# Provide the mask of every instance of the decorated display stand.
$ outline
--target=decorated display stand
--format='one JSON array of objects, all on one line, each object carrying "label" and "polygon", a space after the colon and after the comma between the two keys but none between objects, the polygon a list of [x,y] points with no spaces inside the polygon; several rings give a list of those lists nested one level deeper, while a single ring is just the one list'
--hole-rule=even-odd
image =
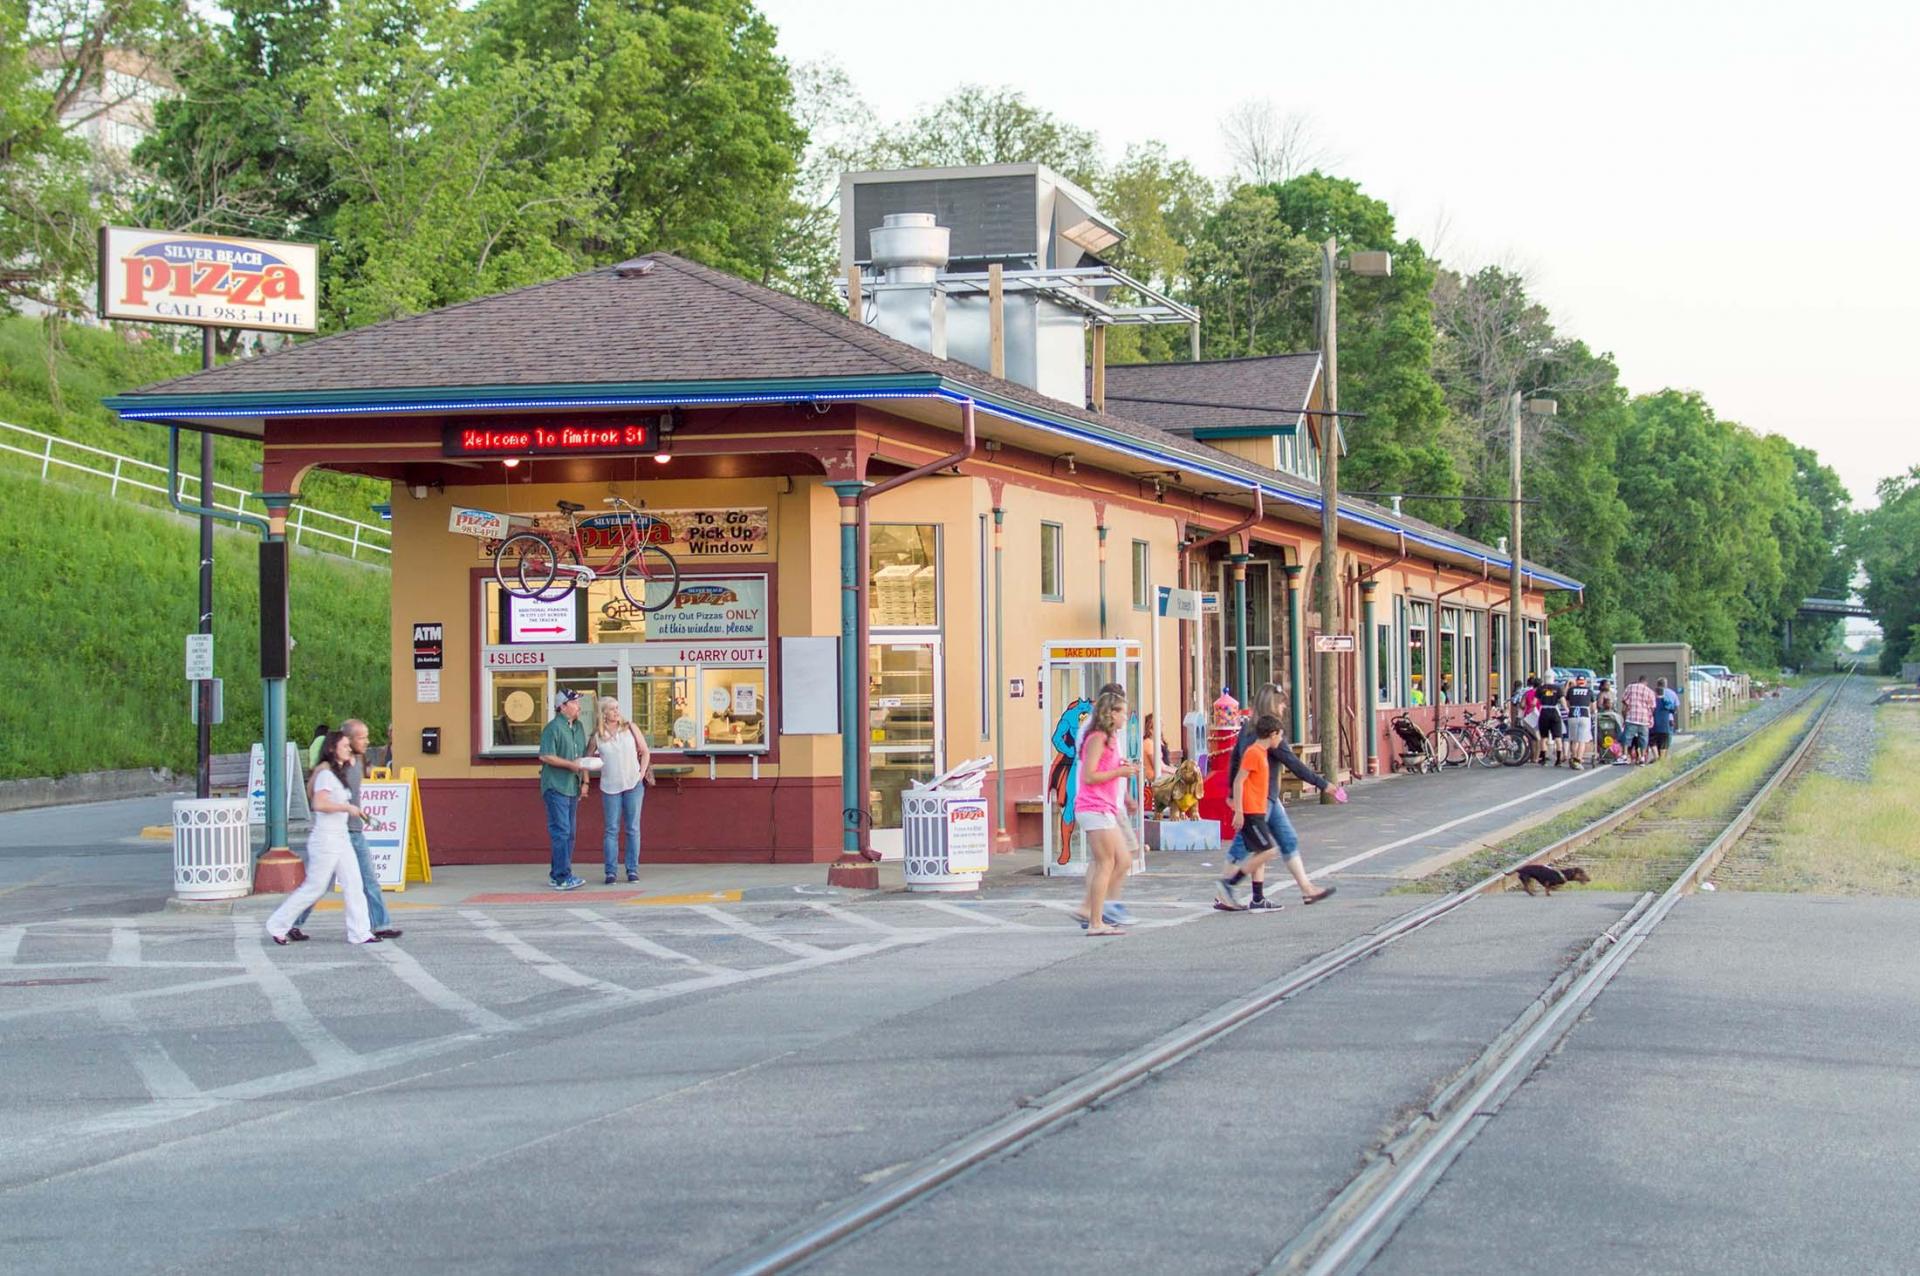
[{"label": "decorated display stand", "polygon": [[[1043,862],[1047,876],[1084,876],[1088,860],[1084,835],[1075,825],[1074,801],[1079,787],[1078,746],[1090,719],[1099,688],[1113,682],[1125,687],[1130,711],[1124,751],[1130,759],[1140,759],[1144,676],[1142,643],[1129,639],[1058,640],[1042,644],[1041,703],[1048,766],[1043,809]],[[1129,819],[1135,852],[1133,872],[1145,870],[1144,800],[1138,779],[1128,782]]]}]

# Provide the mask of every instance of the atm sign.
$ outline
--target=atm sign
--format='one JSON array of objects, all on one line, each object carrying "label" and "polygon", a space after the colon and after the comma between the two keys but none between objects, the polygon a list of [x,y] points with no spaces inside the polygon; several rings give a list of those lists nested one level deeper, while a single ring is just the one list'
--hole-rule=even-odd
[{"label": "atm sign", "polygon": [[470,424],[446,426],[443,439],[444,456],[514,456],[620,452],[652,453],[659,451],[659,427],[655,420],[621,422],[519,425]]}]

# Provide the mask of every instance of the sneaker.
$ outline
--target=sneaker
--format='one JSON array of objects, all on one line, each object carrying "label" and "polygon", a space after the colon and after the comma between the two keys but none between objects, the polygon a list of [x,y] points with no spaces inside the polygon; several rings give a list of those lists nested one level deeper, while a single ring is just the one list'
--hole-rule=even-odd
[{"label": "sneaker", "polygon": [[604,875],[604,885],[611,885],[616,883],[616,874],[609,872]]},{"label": "sneaker", "polygon": [[1280,902],[1270,897],[1263,897],[1251,901],[1247,906],[1247,911],[1279,911],[1284,907]]},{"label": "sneaker", "polygon": [[637,883],[639,879],[637,873],[628,873],[626,879],[627,883]]},{"label": "sneaker", "polygon": [[570,876],[565,879],[552,882],[553,889],[557,891],[572,891],[580,888],[585,884],[583,880],[577,876]]},{"label": "sneaker", "polygon": [[1124,903],[1111,903],[1103,907],[1102,914],[1103,920],[1109,925],[1118,926],[1129,925],[1134,922],[1133,915]]},{"label": "sneaker", "polygon": [[1239,903],[1237,888],[1225,879],[1221,879],[1217,882],[1216,899],[1216,907],[1231,910],[1240,910],[1243,906]]}]

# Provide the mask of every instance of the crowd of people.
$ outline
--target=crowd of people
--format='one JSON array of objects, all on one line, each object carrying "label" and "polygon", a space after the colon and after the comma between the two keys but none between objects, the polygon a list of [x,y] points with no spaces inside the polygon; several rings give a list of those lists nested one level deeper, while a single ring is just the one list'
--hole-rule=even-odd
[{"label": "crowd of people", "polygon": [[[1662,676],[1651,683],[1641,674],[1616,695],[1610,680],[1602,678],[1592,685],[1585,673],[1576,673],[1564,684],[1553,676],[1531,676],[1514,693],[1511,703],[1519,709],[1522,722],[1538,736],[1537,765],[1567,766],[1576,771],[1595,765],[1639,765],[1657,761],[1669,754],[1680,705],[1679,693]],[[1606,748],[1601,748],[1600,723],[1620,726]]]}]

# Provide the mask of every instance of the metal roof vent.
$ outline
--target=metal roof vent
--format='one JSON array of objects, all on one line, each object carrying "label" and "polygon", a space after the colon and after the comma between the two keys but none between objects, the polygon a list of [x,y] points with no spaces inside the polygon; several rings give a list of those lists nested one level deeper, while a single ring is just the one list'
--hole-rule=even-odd
[{"label": "metal roof vent", "polygon": [[948,261],[950,229],[939,225],[932,213],[890,213],[870,233],[872,265],[882,278],[871,286],[873,312],[869,322],[883,333],[942,358],[947,357],[947,297],[938,280]]},{"label": "metal roof vent", "polygon": [[614,267],[616,277],[625,279],[643,277],[651,273],[656,265],[656,261],[643,257],[625,260]]}]

